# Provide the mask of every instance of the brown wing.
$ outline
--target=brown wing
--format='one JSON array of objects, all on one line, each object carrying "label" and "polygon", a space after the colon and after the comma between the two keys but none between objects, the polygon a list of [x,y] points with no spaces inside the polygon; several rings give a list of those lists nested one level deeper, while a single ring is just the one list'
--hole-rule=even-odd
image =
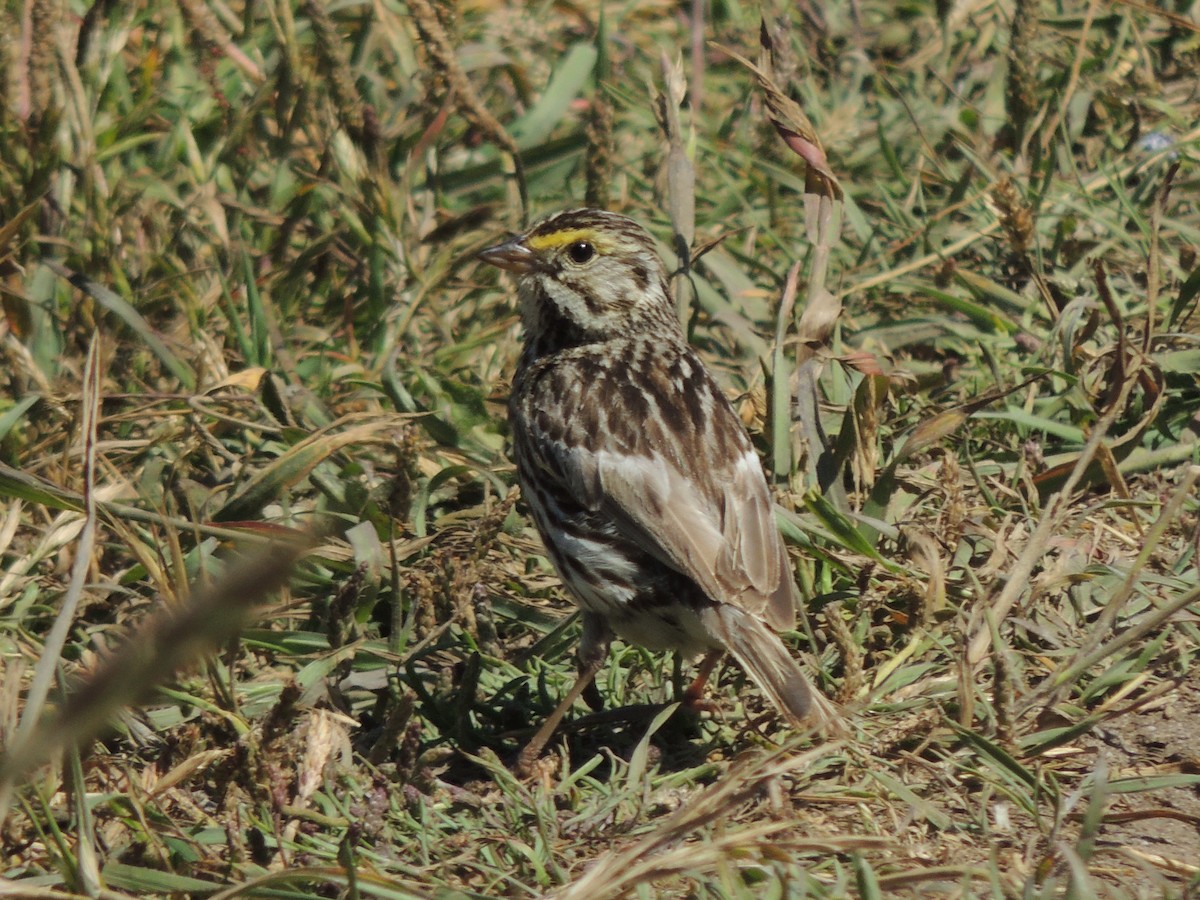
[{"label": "brown wing", "polygon": [[[661,455],[633,455],[602,451],[595,455],[599,481],[604,493],[603,508],[617,521],[622,531],[634,536],[662,560],[690,577],[714,600],[734,604],[762,616],[778,630],[795,624],[795,589],[785,551],[774,522],[773,511],[758,458],[752,449],[719,469],[695,467],[686,472]],[[710,477],[715,482],[706,486],[696,479]]]},{"label": "brown wing", "polygon": [[[666,564],[692,578],[713,600],[735,604],[760,616],[778,630],[795,626],[795,586],[759,460],[737,417],[709,373],[688,347],[654,346],[640,356],[642,367],[605,366],[586,384],[573,383],[570,419],[535,443],[548,455],[542,462],[580,502],[611,517],[620,531]],[[537,392],[546,391],[545,400],[561,402],[566,387],[550,377],[530,399],[531,409],[538,406]],[[528,424],[537,427],[537,415],[530,414]]]}]

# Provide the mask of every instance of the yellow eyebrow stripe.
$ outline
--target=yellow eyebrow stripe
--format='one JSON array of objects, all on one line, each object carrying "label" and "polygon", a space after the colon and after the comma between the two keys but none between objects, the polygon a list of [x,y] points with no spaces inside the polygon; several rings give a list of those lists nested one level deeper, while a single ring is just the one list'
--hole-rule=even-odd
[{"label": "yellow eyebrow stripe", "polygon": [[582,240],[586,240],[599,245],[594,229],[586,228],[568,229],[532,236],[525,242],[532,251],[544,251],[564,246]]}]

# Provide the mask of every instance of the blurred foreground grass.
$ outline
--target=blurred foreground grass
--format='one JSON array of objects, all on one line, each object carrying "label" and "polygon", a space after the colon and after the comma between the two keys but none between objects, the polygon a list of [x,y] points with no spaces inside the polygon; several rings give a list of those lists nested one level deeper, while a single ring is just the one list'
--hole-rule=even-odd
[{"label": "blurred foreground grass", "polygon": [[[716,45],[756,59],[760,10],[737,4],[606,3],[603,23],[585,5],[220,3],[68,4],[31,0],[0,11],[0,738],[9,752],[2,890],[29,896],[425,896],[438,889],[482,895],[642,896],[1177,895],[1200,888],[1197,495],[1200,419],[1199,13],[1196,5],[872,2],[767,7],[777,77],[810,119],[845,194],[841,228],[818,266],[805,222],[804,167],[773,131],[755,78]],[[525,219],[587,198],[647,222],[673,264],[682,243],[706,250],[678,281],[695,341],[725,382],[769,463],[814,629],[794,638],[856,720],[854,740],[821,746],[785,734],[737,670],[725,666],[712,690],[722,713],[699,721],[643,720],[571,732],[541,782],[517,784],[503,765],[570,681],[578,629],[513,490],[502,408],[519,343],[511,286],[477,265],[472,253]],[[670,699],[670,664],[637,648],[618,647],[599,684],[609,707]],[[845,306],[828,346],[808,342],[804,299],[825,290]],[[269,538],[308,540],[286,589]],[[794,261],[813,277],[793,312],[779,302]],[[119,691],[63,694],[107,671]]]}]

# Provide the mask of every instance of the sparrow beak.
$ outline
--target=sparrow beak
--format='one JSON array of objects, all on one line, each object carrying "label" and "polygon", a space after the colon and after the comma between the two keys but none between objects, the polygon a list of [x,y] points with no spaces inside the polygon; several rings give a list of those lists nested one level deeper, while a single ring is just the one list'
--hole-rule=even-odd
[{"label": "sparrow beak", "polygon": [[518,237],[484,250],[478,253],[478,258],[499,268],[519,274],[527,274],[535,269],[536,261],[536,255]]}]

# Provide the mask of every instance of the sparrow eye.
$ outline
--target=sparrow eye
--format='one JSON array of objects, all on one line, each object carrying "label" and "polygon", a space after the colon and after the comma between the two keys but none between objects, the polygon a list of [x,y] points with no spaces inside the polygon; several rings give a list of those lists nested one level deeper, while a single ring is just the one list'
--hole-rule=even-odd
[{"label": "sparrow eye", "polygon": [[596,253],[594,245],[590,242],[581,240],[573,243],[567,248],[567,254],[574,263],[580,265],[586,264],[594,258]]}]

